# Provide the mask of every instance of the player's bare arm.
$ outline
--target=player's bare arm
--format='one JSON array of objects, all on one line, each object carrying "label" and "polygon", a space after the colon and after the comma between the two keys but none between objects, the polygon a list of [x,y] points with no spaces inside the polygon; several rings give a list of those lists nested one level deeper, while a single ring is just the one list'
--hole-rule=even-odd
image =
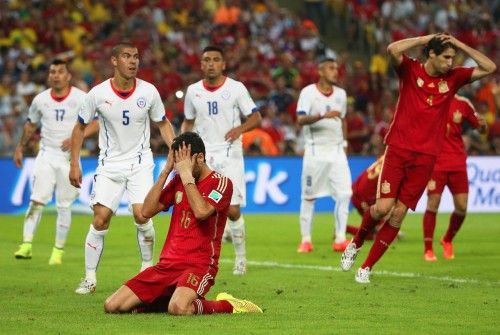
[{"label": "player's bare arm", "polygon": [[206,219],[215,212],[215,208],[204,199],[200,193],[195,183],[195,180],[193,176],[193,168],[196,163],[196,159],[204,160],[203,156],[199,157],[199,153],[191,156],[191,146],[183,144],[178,151],[174,152],[175,162],[175,168],[179,175],[184,186],[187,198],[194,215],[197,220],[204,220]]},{"label": "player's bare arm", "polygon": [[398,67],[402,62],[403,60],[403,54],[408,50],[418,46],[423,46],[427,44],[434,36],[439,35],[445,36],[443,34],[431,34],[429,35],[403,39],[392,43],[387,47],[387,51],[393,64]]},{"label": "player's bare arm", "polygon": [[14,155],[14,160],[15,164],[18,168],[22,167],[23,153],[26,146],[28,142],[31,138],[35,132],[37,128],[37,125],[32,123],[29,120],[24,124],[23,131],[20,141],[16,147]]},{"label": "player's bare arm", "polygon": [[193,130],[195,120],[194,119],[192,120],[184,119],[184,120],[181,126],[181,133],[192,131],[192,128]]},{"label": "player's bare arm", "polygon": [[260,112],[254,112],[247,118],[245,122],[243,122],[240,126],[233,128],[229,131],[226,133],[225,138],[227,141],[232,142],[240,137],[240,135],[251,130],[260,126],[261,124],[262,118]]},{"label": "player's bare arm", "polygon": [[[97,133],[98,133],[99,129],[99,124],[97,120],[93,120],[85,129],[84,134],[84,139],[86,139],[92,136]],[[64,140],[61,146],[62,151],[66,152],[71,150],[71,137]]]},{"label": "player's bare arm", "polygon": [[496,71],[496,64],[485,55],[479,51],[470,47],[453,36],[444,34],[444,41],[449,42],[456,47],[461,50],[473,59],[479,66],[474,68],[471,78],[471,81],[475,81],[493,73]]},{"label": "player's bare arm", "polygon": [[169,175],[172,171],[174,167],[174,160],[173,151],[169,149],[169,153],[167,159],[167,163],[164,168],[159,175],[158,179],[148,193],[144,200],[141,211],[141,215],[146,218],[150,218],[162,211],[166,208],[164,204],[160,202],[160,196],[166,181]]},{"label": "player's bare arm", "polygon": [[80,188],[82,180],[82,174],[80,166],[80,151],[83,143],[85,131],[88,125],[77,122],[74,127],[72,132],[71,141],[71,149],[70,170],[69,175],[70,183],[75,187]]},{"label": "player's bare arm", "polygon": [[165,119],[164,121],[156,123],[160,131],[160,133],[163,139],[169,148],[170,148],[173,140],[175,136],[174,130],[169,120]]}]

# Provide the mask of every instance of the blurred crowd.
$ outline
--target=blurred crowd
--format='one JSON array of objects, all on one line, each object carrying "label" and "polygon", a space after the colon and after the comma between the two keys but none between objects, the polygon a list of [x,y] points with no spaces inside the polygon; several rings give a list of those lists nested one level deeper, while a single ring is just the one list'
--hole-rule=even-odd
[{"label": "blurred crowd", "polygon": [[[124,38],[138,45],[141,55],[139,77],[155,84],[164,100],[166,114],[178,131],[183,119],[183,93],[188,85],[200,79],[199,63],[200,50],[211,43],[224,47],[227,66],[227,75],[244,82],[263,115],[262,127],[245,134],[244,145],[247,155],[300,155],[302,150],[301,128],[295,123],[295,108],[301,88],[317,80],[316,63],[319,56],[337,58],[340,68],[338,85],[346,89],[349,97],[347,114],[349,154],[378,155],[383,149],[383,138],[388,129],[395,107],[398,89],[395,73],[389,66],[385,50],[389,43],[398,39],[436,32],[447,31],[473,47],[479,49],[499,64],[499,1],[474,0],[440,1],[389,0],[303,0],[303,16],[280,7],[275,0],[196,0],[186,1],[164,0],[88,0],[72,1],[0,0],[0,156],[11,156],[22,132],[31,98],[46,87],[47,67],[53,58],[64,58],[70,62],[74,85],[87,91],[92,87],[112,75],[109,62],[110,48]],[[484,115],[490,127],[487,136],[468,129],[463,132],[469,154],[500,154],[500,80],[497,74],[467,87],[461,94],[471,99],[478,113]],[[152,148],[155,153],[163,153],[165,149],[158,132],[153,129]],[[96,139],[85,142],[85,154],[97,153]],[[456,58],[459,65],[474,66],[472,60],[462,55]],[[32,152],[36,150],[36,137],[33,141]]]}]

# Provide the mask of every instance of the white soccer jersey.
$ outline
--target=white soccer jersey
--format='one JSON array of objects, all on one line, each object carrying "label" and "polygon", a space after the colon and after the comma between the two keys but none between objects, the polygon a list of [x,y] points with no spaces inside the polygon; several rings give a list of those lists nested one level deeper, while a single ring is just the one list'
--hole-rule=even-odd
[{"label": "white soccer jersey", "polygon": [[242,146],[241,137],[230,144],[224,138],[226,133],[231,129],[240,125],[241,123],[240,113],[247,116],[258,110],[248,91],[244,85],[240,82],[227,77],[223,84],[216,88],[207,88],[202,80],[190,85],[187,89],[184,106],[184,112],[186,120],[195,120],[194,129],[200,135],[204,142],[207,151],[217,151],[225,149],[230,147],[241,150]]},{"label": "white soccer jersey", "polygon": [[152,159],[150,147],[150,119],[157,123],[165,119],[165,109],[159,93],[154,85],[140,79],[136,79],[134,88],[125,96],[121,95],[113,86],[110,78],[90,90],[80,111],[79,116],[80,123],[88,124],[97,114],[100,126],[99,139],[99,146],[100,150],[99,161],[100,166],[108,163],[141,163],[144,158]]},{"label": "white soccer jersey", "polygon": [[[346,105],[347,103],[345,90],[337,86],[333,86],[333,92],[327,96],[320,92],[316,84],[310,84],[302,89],[299,98],[297,108],[297,115],[318,115],[332,110],[340,112],[342,119],[346,114]],[[306,154],[310,154],[314,155],[321,154],[325,152],[329,152],[334,148],[343,143],[344,138],[342,128],[342,120],[338,118],[330,118],[320,120],[312,124],[303,126],[303,133],[305,140],[305,146]]]},{"label": "white soccer jersey", "polygon": [[[48,89],[35,96],[29,109],[28,118],[32,123],[40,124],[41,128],[41,150],[59,153],[63,153],[61,146],[64,140],[70,138],[73,127],[78,118],[78,113],[85,99],[86,93],[75,87],[71,87],[67,96],[62,98],[57,98],[51,95],[52,90]],[[67,151],[64,155],[70,155]]]}]

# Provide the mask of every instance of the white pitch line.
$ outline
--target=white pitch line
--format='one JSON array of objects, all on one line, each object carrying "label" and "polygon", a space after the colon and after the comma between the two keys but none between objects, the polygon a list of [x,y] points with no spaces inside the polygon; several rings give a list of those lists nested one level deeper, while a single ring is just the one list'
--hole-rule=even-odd
[{"label": "white pitch line", "polygon": [[[373,271],[373,274],[393,277],[410,278],[418,278],[430,280],[466,284],[479,284],[497,286],[495,285],[500,285],[500,281],[486,281],[468,278],[455,278],[447,276],[442,277],[409,272],[396,272],[383,270],[381,271]],[[340,267],[326,266],[315,265],[299,264],[282,263],[270,261],[252,261],[248,260],[246,264],[260,267],[292,269],[302,269],[322,271],[326,271],[343,272]],[[235,260],[227,259],[220,259],[220,263],[233,263]]]}]

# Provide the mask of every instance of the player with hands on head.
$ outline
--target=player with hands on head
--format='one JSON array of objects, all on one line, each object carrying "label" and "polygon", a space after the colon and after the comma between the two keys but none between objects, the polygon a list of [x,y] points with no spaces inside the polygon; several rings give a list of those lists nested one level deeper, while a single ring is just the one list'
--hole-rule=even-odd
[{"label": "player with hands on head", "polygon": [[[372,269],[389,247],[397,235],[408,209],[414,210],[432,174],[437,156],[440,154],[446,133],[446,126],[450,105],[456,93],[462,86],[491,74],[496,70],[496,65],[487,56],[463,43],[450,35],[442,33],[404,39],[392,43],[386,48],[400,80],[399,98],[393,120],[385,139],[387,146],[382,170],[378,182],[377,202],[365,211],[360,229],[346,249],[341,259],[341,268],[346,271],[351,268],[367,234],[388,215],[387,219],[378,233],[366,259],[358,270],[355,276],[356,282],[364,284],[369,283]],[[453,61],[459,49],[473,59],[479,66],[470,68],[453,67]],[[426,61],[422,63],[404,54],[412,48],[424,46]]]},{"label": "player with hands on head", "polygon": [[[142,210],[143,216],[150,218],[173,207],[171,219],[166,240],[161,253],[159,262],[153,266],[146,269],[128,281],[106,300],[104,308],[107,313],[160,312],[176,315],[193,315],[223,313],[245,313],[249,312],[262,313],[261,309],[251,302],[235,298],[227,293],[219,293],[215,300],[206,300],[205,296],[214,284],[218,269],[218,262],[220,255],[221,241],[233,190],[231,180],[209,168],[205,160],[205,146],[200,136],[192,132],[186,132],[174,139],[167,159],[167,163],[153,186],[146,196]],[[174,169],[176,175],[167,183],[168,177]]]}]

